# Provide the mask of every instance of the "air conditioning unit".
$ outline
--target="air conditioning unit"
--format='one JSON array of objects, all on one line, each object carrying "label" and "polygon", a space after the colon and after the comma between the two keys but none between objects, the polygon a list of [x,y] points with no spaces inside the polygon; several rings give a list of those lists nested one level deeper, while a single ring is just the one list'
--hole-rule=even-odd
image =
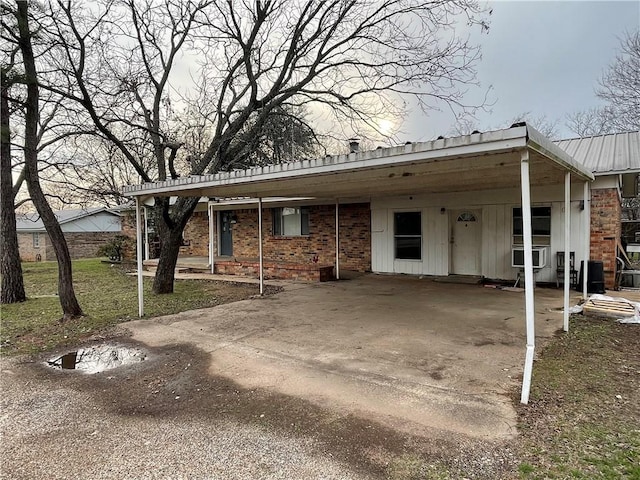
[{"label": "air conditioning unit", "polygon": [[[541,269],[545,267],[547,263],[547,247],[532,247],[533,268]],[[520,268],[524,268],[524,247],[512,247],[512,267]]]}]

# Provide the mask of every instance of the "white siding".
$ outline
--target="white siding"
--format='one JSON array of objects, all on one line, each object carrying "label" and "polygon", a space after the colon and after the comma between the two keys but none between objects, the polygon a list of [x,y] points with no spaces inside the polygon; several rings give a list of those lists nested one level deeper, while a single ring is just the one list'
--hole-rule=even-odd
[{"label": "white siding", "polygon": [[[378,272],[436,275],[447,275],[449,271],[449,211],[455,209],[468,209],[481,212],[482,226],[482,276],[495,279],[515,279],[519,270],[511,267],[512,231],[512,209],[520,204],[520,193],[519,188],[499,191],[485,191],[456,194],[434,195],[415,195],[411,196],[375,198],[371,200],[372,218],[372,270]],[[556,282],[556,252],[564,250],[564,216],[563,187],[532,188],[532,200],[534,204],[551,206],[551,237],[546,267],[536,275],[537,281]],[[395,211],[422,211],[423,253],[421,261],[394,261],[393,215]],[[572,188],[571,217],[572,244],[571,251],[576,252],[576,267],[579,268],[583,253],[583,240],[581,236],[584,229],[583,221],[588,220],[588,211],[580,210],[580,201],[582,197],[582,184],[573,184]]]},{"label": "white siding", "polygon": [[447,275],[449,268],[449,236],[448,215],[440,213],[440,208],[436,207],[432,207],[423,209],[423,264],[421,273],[432,275]]},{"label": "white siding", "polygon": [[372,270],[375,272],[393,272],[393,232],[388,232],[388,210],[384,208],[379,208],[371,211],[372,239]]},{"label": "white siding", "polygon": [[497,279],[500,278],[512,278],[511,256],[512,238],[512,212],[513,204],[507,204],[505,205],[487,205],[483,207],[482,224],[482,273],[485,277]]}]

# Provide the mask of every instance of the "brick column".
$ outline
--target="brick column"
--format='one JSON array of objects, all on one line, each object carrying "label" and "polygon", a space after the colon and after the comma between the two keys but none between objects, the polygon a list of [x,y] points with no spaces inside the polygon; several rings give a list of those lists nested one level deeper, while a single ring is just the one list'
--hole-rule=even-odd
[{"label": "brick column", "polygon": [[591,260],[603,262],[606,288],[610,289],[614,287],[616,264],[616,244],[621,234],[621,203],[617,188],[612,188],[606,189],[596,189],[591,191],[591,231],[590,238],[591,242],[590,255]]}]

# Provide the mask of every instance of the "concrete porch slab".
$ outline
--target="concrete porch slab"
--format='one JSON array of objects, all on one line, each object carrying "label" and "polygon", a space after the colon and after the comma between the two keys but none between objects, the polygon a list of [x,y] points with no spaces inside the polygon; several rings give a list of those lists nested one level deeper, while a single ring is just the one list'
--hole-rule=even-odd
[{"label": "concrete porch slab", "polygon": [[[303,398],[345,415],[354,414],[413,433],[445,436],[451,432],[487,439],[505,439],[516,434],[516,414],[508,394],[520,385],[525,348],[524,295],[520,292],[503,291],[475,285],[450,285],[412,277],[365,275],[351,280],[321,284],[304,284],[276,295],[163,317],[134,321],[126,324],[135,339],[153,346],[181,343],[191,343],[211,354],[210,373],[228,377],[246,388],[263,388]],[[562,323],[562,291],[549,289],[536,289],[536,322],[538,346],[553,335]]]}]

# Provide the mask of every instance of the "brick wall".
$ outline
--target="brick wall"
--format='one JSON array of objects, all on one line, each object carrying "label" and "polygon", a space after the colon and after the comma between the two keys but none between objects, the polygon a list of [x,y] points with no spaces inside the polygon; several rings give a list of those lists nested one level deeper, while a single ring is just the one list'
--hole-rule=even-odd
[{"label": "brick wall", "polygon": [[128,237],[130,241],[125,243],[123,250],[123,260],[136,260],[136,231],[135,210],[133,211],[123,211],[121,219],[121,235]]},{"label": "brick wall", "polygon": [[[52,248],[47,233],[39,233],[39,247],[33,247],[33,233],[18,233],[18,244],[20,257],[22,261],[31,262],[39,260],[40,261],[55,260],[55,254]],[[40,258],[36,257],[40,254]]]},{"label": "brick wall", "polygon": [[602,261],[605,275],[605,286],[610,289],[614,287],[616,264],[616,243],[621,235],[621,203],[617,189],[596,189],[591,192],[591,241],[590,256],[591,260]]},{"label": "brick wall", "polygon": [[[309,236],[289,237],[273,236],[272,210],[268,208],[263,209],[263,257],[269,260],[304,264],[313,262],[314,257],[318,257],[318,265],[333,265],[335,261],[335,206],[331,205],[309,206]],[[371,267],[370,207],[368,203],[340,205],[340,262],[342,270],[369,271]],[[237,217],[237,223],[233,224],[233,254],[235,258],[249,259],[258,258],[258,218],[257,209],[234,210]],[[180,248],[180,255],[208,256],[208,212],[196,212],[189,221],[184,233],[184,238],[190,245]],[[122,220],[122,235],[132,238],[131,247],[125,251],[125,259],[135,259],[135,214],[124,214]]]},{"label": "brick wall", "polygon": [[189,220],[185,228],[183,235],[186,245],[180,248],[180,255],[191,256],[208,256],[209,221],[207,212],[195,212]]},{"label": "brick wall", "polygon": [[[186,245],[180,248],[180,256],[208,256],[208,216],[207,212],[195,212],[189,220],[185,228],[183,235]],[[131,240],[125,248],[123,256],[128,260],[134,260],[136,257],[136,232],[135,211],[123,212],[121,234],[130,238]]]},{"label": "brick wall", "polygon": [[[65,236],[70,255],[72,259],[86,258],[92,258],[97,256],[98,249],[117,235],[117,232],[84,232],[74,233],[66,232]],[[40,261],[51,261],[56,260],[55,252],[47,233],[39,233],[40,242],[40,246],[36,248],[33,247],[33,233],[19,233],[18,235],[20,258],[24,261],[37,261],[37,255],[40,255]]]},{"label": "brick wall", "polygon": [[[331,205],[309,206],[309,236],[273,236],[273,228],[272,209],[263,210],[263,254],[265,259],[276,261],[290,262],[304,264],[313,262],[314,257],[318,258],[318,265],[333,265],[335,261],[335,207]],[[349,204],[340,206],[340,267],[347,270],[369,271],[371,267],[370,204]],[[258,254],[258,236],[257,209],[236,210],[237,223],[233,225],[233,256],[237,258],[256,258]]]},{"label": "brick wall", "polygon": [[119,235],[119,232],[83,232],[73,233],[67,232],[65,236],[69,250],[72,259],[87,258],[98,257],[97,251],[104,245],[110,241],[116,236]]}]

